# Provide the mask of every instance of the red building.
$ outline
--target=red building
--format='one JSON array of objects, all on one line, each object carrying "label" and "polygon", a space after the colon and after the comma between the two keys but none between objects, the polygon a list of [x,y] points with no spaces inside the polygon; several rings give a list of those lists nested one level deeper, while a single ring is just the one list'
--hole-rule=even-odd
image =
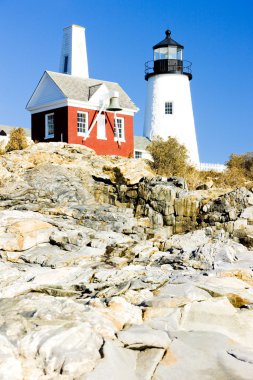
[{"label": "red building", "polygon": [[133,124],[134,114],[138,109],[123,89],[116,83],[88,78],[88,68],[86,52],[86,45],[84,35],[84,28],[74,25],[64,29],[63,47],[61,56],[60,73],[47,71],[43,75],[38,84],[26,107],[31,113],[31,136],[34,141],[44,142],[53,141],[61,141],[73,144],[82,144],[93,149],[99,154],[118,155],[128,157],[133,156],[134,148],[134,130]]}]

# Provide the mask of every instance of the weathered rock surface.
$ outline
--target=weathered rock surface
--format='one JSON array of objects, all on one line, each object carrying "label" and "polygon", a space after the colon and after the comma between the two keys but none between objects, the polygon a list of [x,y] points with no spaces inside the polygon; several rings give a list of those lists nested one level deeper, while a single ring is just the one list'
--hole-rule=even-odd
[{"label": "weathered rock surface", "polygon": [[154,177],[143,160],[96,156],[92,150],[81,146],[58,143],[34,144],[28,150],[12,152],[0,158],[0,378],[18,380],[105,380],[221,379],[244,380],[253,379],[253,253],[250,249],[253,245],[253,193],[243,188],[228,192],[214,190],[188,191],[184,179]]}]

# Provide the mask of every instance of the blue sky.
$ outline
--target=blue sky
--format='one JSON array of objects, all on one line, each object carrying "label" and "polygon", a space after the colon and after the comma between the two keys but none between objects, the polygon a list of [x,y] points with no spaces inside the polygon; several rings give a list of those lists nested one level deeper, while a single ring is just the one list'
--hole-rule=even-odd
[{"label": "blue sky", "polygon": [[152,46],[163,38],[165,29],[169,27],[172,31],[172,37],[185,46],[184,55],[185,59],[192,61],[193,79],[191,83],[192,98],[201,162],[217,162],[222,163],[227,160],[231,153],[241,153],[253,150],[253,0],[190,0],[35,0],[0,0],[0,44],[1,48],[0,71],[0,124],[14,125],[26,127],[30,127],[30,115],[24,108],[44,70],[58,71],[63,28],[71,24],[78,24],[85,27],[88,54],[90,77],[119,82],[140,109],[135,119],[135,133],[142,135],[146,92],[146,83],[144,79],[144,63],[152,58]]}]

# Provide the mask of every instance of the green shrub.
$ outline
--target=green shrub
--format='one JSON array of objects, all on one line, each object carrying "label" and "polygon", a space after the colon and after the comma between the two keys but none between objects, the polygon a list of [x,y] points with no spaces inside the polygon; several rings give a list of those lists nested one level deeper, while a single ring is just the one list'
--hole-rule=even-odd
[{"label": "green shrub", "polygon": [[6,152],[9,152],[15,150],[20,150],[25,149],[28,145],[24,129],[22,128],[15,128],[11,130],[10,134],[10,138],[8,143],[6,147]]},{"label": "green shrub", "polygon": [[178,142],[176,138],[170,137],[166,140],[165,140],[157,136],[150,144],[147,148],[152,156],[153,160],[150,164],[151,168],[158,174],[164,176],[186,176],[188,172],[193,169],[187,162],[188,158],[187,151],[186,147]]}]

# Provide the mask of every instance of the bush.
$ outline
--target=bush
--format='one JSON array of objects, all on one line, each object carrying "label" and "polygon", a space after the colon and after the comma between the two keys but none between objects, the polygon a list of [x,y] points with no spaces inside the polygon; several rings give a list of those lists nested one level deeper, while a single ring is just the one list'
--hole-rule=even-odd
[{"label": "bush", "polygon": [[159,137],[156,137],[147,148],[152,156],[153,160],[150,164],[151,168],[158,174],[164,176],[181,176],[186,177],[188,172],[194,170],[188,163],[188,158],[187,151],[186,147],[178,142],[176,138],[169,137],[166,141]]},{"label": "bush", "polygon": [[196,176],[196,180],[198,181],[198,184],[202,184],[211,181],[213,182],[213,187],[216,188],[233,188],[245,186],[245,182],[246,180],[244,176],[242,175],[240,171],[236,170],[233,170],[227,169],[223,172],[207,171],[200,171],[198,172],[198,176]]},{"label": "bush", "polygon": [[213,180],[215,188],[234,188],[246,186],[252,187],[253,175],[253,154],[252,152],[239,155],[235,154],[231,154],[229,159],[226,163],[227,169],[223,172],[219,173],[215,172],[202,172],[200,171],[198,176],[200,181],[204,182],[209,180]]},{"label": "bush", "polygon": [[241,155],[232,154],[226,164],[227,168],[224,172],[204,171],[200,171],[189,165],[188,160],[187,150],[185,146],[180,144],[175,138],[169,137],[166,141],[158,137],[151,142],[147,149],[148,149],[154,161],[149,164],[156,174],[169,177],[170,176],[180,176],[184,177],[188,184],[190,189],[194,189],[203,183],[212,182],[215,188],[233,188],[252,185],[251,181],[253,181],[253,153],[249,152]]},{"label": "bush", "polygon": [[11,130],[10,134],[10,138],[8,143],[6,147],[6,152],[9,152],[15,150],[20,150],[25,149],[28,145],[24,129],[22,128],[15,128]]},{"label": "bush", "polygon": [[236,171],[240,173],[240,175],[245,177],[245,179],[252,180],[253,180],[253,155],[252,151],[247,153],[243,154],[240,155],[232,154],[231,155],[227,163],[226,163],[229,170],[232,171]]}]

